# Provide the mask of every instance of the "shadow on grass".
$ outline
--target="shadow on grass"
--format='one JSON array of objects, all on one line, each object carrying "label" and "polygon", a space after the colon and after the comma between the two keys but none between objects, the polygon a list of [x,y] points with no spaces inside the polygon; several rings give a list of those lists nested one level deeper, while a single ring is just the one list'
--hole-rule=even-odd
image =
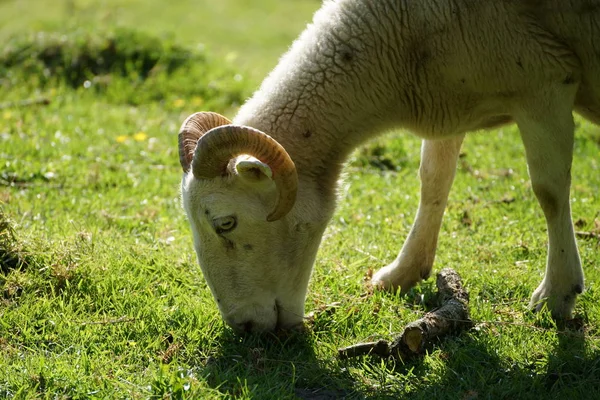
[{"label": "shadow on grass", "polygon": [[458,339],[451,339],[446,343],[440,343],[437,349],[443,352],[444,364],[444,372],[441,379],[432,384],[426,383],[431,374],[431,367],[425,365],[420,359],[398,368],[393,372],[400,373],[410,371],[420,383],[418,388],[402,398],[429,399],[551,399],[557,398],[588,399],[600,399],[600,351],[589,348],[582,333],[569,330],[555,331],[557,345],[550,354],[538,354],[532,349],[532,359],[524,363],[518,363],[505,356],[497,353],[496,348],[490,340],[473,332],[464,334]]},{"label": "shadow on grass", "polygon": [[[530,352],[523,356],[523,349],[503,345],[503,329],[473,330],[438,342],[429,350],[432,356],[408,361],[383,360],[377,357],[361,357],[340,361],[333,354],[328,358],[329,350],[322,351],[319,346],[328,341],[319,332],[238,336],[228,329],[217,328],[212,338],[204,337],[189,354],[186,364],[190,367],[188,377],[201,381],[208,387],[226,397],[323,400],[336,399],[526,399],[600,399],[600,352],[580,329],[543,329],[533,326],[517,326],[522,330],[523,344],[534,343]],[[554,343],[554,347],[536,345],[528,336],[544,334],[544,343]],[[164,393],[173,393],[173,387],[168,387]],[[163,392],[158,389],[154,390],[156,396]]]},{"label": "shadow on grass", "polygon": [[203,374],[209,385],[225,394],[233,396],[248,395],[254,398],[280,398],[321,399],[358,398],[363,397],[354,390],[354,379],[345,371],[328,366],[326,361],[320,360],[316,355],[314,349],[318,346],[313,335],[297,332],[279,335],[270,335],[266,336],[250,335],[241,338],[226,329],[218,340],[221,345],[219,354],[209,357],[203,370]]},{"label": "shadow on grass", "polygon": [[[557,398],[600,399],[600,350],[585,338],[585,322],[581,322],[562,326],[517,325],[524,343],[533,343],[531,351],[522,356],[523,349],[503,345],[503,329],[476,329],[436,342],[429,350],[433,356],[406,361],[382,360],[376,356],[357,358],[341,361],[334,357],[324,357],[319,348],[321,341],[319,332],[263,336],[251,335],[241,338],[226,328],[214,340],[218,345],[210,357],[197,366],[209,386],[225,395],[235,397],[320,399],[457,399],[552,399]],[[554,343],[554,348],[540,346],[529,340],[532,335],[545,335],[543,343]],[[508,340],[515,341],[514,332],[506,335]]]},{"label": "shadow on grass", "polygon": [[548,391],[560,393],[564,396],[570,396],[574,398],[585,398],[584,396],[596,399],[600,398],[600,349],[591,347],[586,344],[584,333],[567,329],[557,334],[558,342],[553,353],[549,355],[548,365],[545,377],[545,385]]}]

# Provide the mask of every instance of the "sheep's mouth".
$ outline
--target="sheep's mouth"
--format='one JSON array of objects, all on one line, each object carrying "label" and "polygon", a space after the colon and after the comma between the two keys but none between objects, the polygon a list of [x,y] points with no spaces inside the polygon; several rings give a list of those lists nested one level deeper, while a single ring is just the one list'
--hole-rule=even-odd
[{"label": "sheep's mouth", "polygon": [[276,330],[280,331],[299,330],[304,329],[304,315],[300,315],[289,310],[282,306],[280,302],[277,299],[275,303],[275,308],[277,312],[277,319]]}]

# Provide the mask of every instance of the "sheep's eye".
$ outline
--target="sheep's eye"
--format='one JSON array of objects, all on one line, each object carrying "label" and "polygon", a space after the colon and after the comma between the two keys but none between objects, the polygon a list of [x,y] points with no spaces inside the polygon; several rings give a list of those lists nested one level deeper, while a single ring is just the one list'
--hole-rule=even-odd
[{"label": "sheep's eye", "polygon": [[237,219],[233,216],[226,216],[228,217],[215,218],[213,221],[213,226],[217,234],[225,233],[231,231],[236,228],[237,224]]}]

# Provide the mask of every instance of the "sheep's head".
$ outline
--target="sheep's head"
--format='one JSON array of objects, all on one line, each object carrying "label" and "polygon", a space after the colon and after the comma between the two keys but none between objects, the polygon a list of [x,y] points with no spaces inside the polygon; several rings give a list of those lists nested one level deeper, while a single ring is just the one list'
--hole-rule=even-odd
[{"label": "sheep's head", "polygon": [[322,228],[303,223],[292,210],[295,204],[298,181],[295,165],[283,147],[268,135],[250,127],[231,125],[229,120],[215,113],[195,113],[183,123],[179,136],[180,161],[184,172],[182,183],[182,200],[193,232],[195,248],[200,266],[225,321],[237,331],[269,331],[278,327],[287,328],[301,325],[309,276],[322,233]]}]

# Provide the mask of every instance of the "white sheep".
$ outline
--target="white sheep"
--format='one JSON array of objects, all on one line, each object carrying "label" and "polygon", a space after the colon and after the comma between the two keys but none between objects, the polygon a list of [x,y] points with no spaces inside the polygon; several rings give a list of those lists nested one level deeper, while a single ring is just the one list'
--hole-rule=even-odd
[{"label": "white sheep", "polygon": [[180,158],[183,170],[182,199],[193,233],[198,260],[224,320],[237,331],[264,331],[301,325],[309,277],[324,230],[334,211],[337,184],[343,164],[352,150],[378,133],[394,128],[407,128],[423,139],[420,173],[421,199],[414,224],[396,260],[373,275],[373,283],[383,288],[407,290],[431,273],[440,227],[464,133],[516,121],[524,143],[533,189],[546,216],[549,238],[546,275],[531,299],[531,307],[538,309],[545,302],[556,318],[569,318],[577,295],[584,290],[583,275],[570,214],[569,195],[574,127],[572,110],[600,125],[600,0],[378,0],[338,0],[325,2],[305,31],[231,123],[226,118],[213,113],[196,113],[185,121],[179,136]]}]

